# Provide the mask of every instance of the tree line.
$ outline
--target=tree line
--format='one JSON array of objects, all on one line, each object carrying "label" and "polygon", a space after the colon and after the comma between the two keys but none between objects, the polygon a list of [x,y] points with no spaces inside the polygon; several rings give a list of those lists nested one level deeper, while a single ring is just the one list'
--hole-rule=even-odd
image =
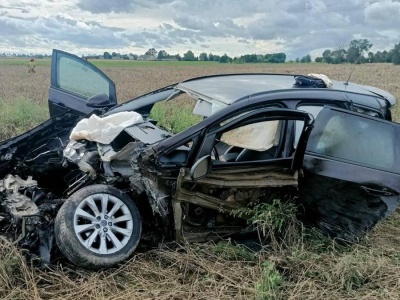
[{"label": "tree line", "polygon": [[[181,56],[180,54],[170,54],[163,50],[158,51],[153,48],[148,49],[144,55],[139,55],[130,53],[128,54],[122,54],[114,52],[110,53],[108,52],[104,52],[103,57],[105,59],[121,59],[144,60],[163,60],[190,61],[209,61],[223,63],[286,63],[286,53],[276,53],[261,55],[263,54],[246,54],[241,56],[235,57],[229,57],[226,53],[222,56],[204,52],[200,53],[198,57],[190,50],[189,50]],[[91,58],[100,58],[98,57],[88,57]]]},{"label": "tree line", "polygon": [[[393,49],[374,52],[369,51],[373,45],[368,39],[353,39],[346,48],[343,43],[337,42],[333,49],[326,49],[321,56],[315,58],[315,62],[324,62],[330,64],[353,63],[357,64],[368,63],[389,63],[400,64],[400,43],[395,45]],[[170,54],[163,50],[158,51],[153,48],[151,48],[145,52],[144,56],[151,56],[155,60],[199,61],[210,61],[222,63],[285,63],[287,58],[285,53],[259,54],[249,54],[233,57],[228,56],[226,53],[222,56],[204,52],[200,53],[197,57],[190,49],[181,56],[180,54]],[[112,51],[112,55],[108,52],[104,52],[103,59],[126,59],[141,60],[143,55],[127,54],[121,55]],[[313,58],[308,54],[303,57],[299,57],[294,60],[288,62],[305,63],[311,63]]]},{"label": "tree line", "polygon": [[[228,56],[226,53],[222,56],[204,52],[200,53],[197,57],[190,49],[182,55],[178,54],[170,54],[163,50],[158,51],[154,48],[150,48],[143,55],[139,55],[131,53],[127,54],[122,54],[115,52],[104,52],[103,55],[89,55],[81,56],[87,59],[98,59],[102,58],[107,59],[146,60],[156,60],[195,61],[209,61],[223,63],[285,63],[287,58],[285,53],[259,54],[249,54],[233,57]],[[387,50],[374,52],[370,51],[373,45],[368,39],[353,39],[346,48],[342,42],[337,42],[334,48],[324,50],[321,56],[315,58],[316,63],[324,62],[330,64],[353,63],[357,64],[366,63],[392,63],[400,66],[400,43],[396,44],[393,48],[388,51]],[[33,57],[38,58],[51,57],[51,55],[14,54],[10,55],[4,53],[0,53],[0,57]],[[305,63],[311,63],[313,58],[308,54],[300,58],[288,62]]]},{"label": "tree line", "polygon": [[[368,39],[355,39],[350,42],[347,50],[341,42],[337,42],[334,49],[326,49],[322,54],[322,56],[315,58],[315,62],[324,62],[330,64],[353,63],[357,64],[368,63],[392,63],[396,65],[400,65],[400,43],[393,46],[393,48],[388,51],[387,50],[374,52],[370,51],[373,45]],[[296,59],[296,61],[300,62],[300,59]]]}]

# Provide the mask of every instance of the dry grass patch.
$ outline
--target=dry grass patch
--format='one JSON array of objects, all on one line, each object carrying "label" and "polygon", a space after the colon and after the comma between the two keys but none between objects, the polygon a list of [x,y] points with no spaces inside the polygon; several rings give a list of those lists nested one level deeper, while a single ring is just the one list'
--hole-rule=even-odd
[{"label": "dry grass patch", "polygon": [[43,271],[29,266],[22,256],[20,252],[11,246],[0,247],[0,299],[129,299],[247,299],[256,293],[254,283],[259,278],[258,261],[247,261],[232,254],[232,250],[228,246],[226,251],[213,251],[215,245],[194,245],[190,247],[179,247],[175,250],[163,249],[155,250],[142,254],[138,254],[120,268],[96,273],[73,268],[60,266],[52,270]]},{"label": "dry grass patch", "polygon": [[23,257],[20,251],[7,244],[0,247],[0,299],[7,299],[165,299],[339,299],[400,299],[400,260],[399,255],[400,245],[393,249],[381,247],[373,242],[391,224],[389,219],[359,244],[350,246],[340,245],[311,231],[298,228],[297,235],[279,248],[264,247],[261,252],[254,252],[243,246],[234,246],[228,241],[217,243],[197,244],[181,246],[174,244],[172,249],[166,246],[143,253],[137,254],[119,268],[96,272],[85,271],[65,263],[54,267],[50,270],[41,270],[30,265]]}]

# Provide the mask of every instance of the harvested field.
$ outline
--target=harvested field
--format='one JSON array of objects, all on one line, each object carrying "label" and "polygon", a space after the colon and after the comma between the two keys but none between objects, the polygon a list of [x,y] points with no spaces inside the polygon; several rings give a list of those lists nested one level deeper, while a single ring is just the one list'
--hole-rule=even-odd
[{"label": "harvested field", "polygon": [[[39,270],[23,259],[23,254],[2,240],[0,247],[0,299],[222,299],[400,299],[400,214],[398,213],[381,223],[358,244],[350,246],[342,246],[298,225],[283,245],[275,245],[256,254],[245,247],[232,246],[229,241],[217,244],[190,245],[169,247],[162,245],[157,249],[138,254],[120,268],[98,272],[85,271],[67,264],[58,265],[49,270]],[[127,65],[107,63],[99,67],[116,82],[119,102],[123,102],[141,94],[187,78],[205,75],[237,72],[250,73],[267,72],[300,74],[323,73],[333,79],[346,80],[354,66],[349,65],[295,64],[271,65],[266,64],[246,65],[199,64],[195,65],[151,65],[131,64]],[[28,74],[26,64],[3,64],[0,59],[0,139],[23,132],[47,118],[47,96],[50,74],[49,64],[45,62],[37,64],[37,74]],[[375,86],[387,90],[400,99],[400,86],[397,80],[400,76],[400,67],[387,64],[356,65],[351,78],[353,82]],[[397,107],[393,112],[395,120],[400,121],[400,111]]]},{"label": "harvested field", "polygon": [[[154,64],[142,66],[140,63],[134,64],[127,63],[128,68],[117,62],[112,62],[105,64],[100,61],[93,61],[94,65],[98,64],[101,69],[116,82],[119,101],[123,102],[146,92],[189,78],[206,75],[230,73],[284,73],[297,74],[322,73],[333,79],[340,80],[347,80],[354,67],[351,81],[362,84],[372,85],[387,90],[395,95],[400,97],[400,87],[396,80],[400,74],[400,68],[391,64],[374,64],[352,65],[302,64],[240,64],[198,63],[198,65],[182,65],[178,62],[170,65],[160,65]],[[46,63],[38,65],[36,74],[28,74],[26,65],[21,64],[3,64],[0,59],[0,99],[13,99],[17,96],[27,97],[32,100],[41,101],[46,101],[50,77],[50,65]]]}]

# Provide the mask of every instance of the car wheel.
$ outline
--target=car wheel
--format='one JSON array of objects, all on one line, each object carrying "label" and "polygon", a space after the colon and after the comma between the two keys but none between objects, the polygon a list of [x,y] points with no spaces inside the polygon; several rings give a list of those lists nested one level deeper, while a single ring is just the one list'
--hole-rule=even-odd
[{"label": "car wheel", "polygon": [[129,257],[137,247],[141,236],[142,224],[139,212],[133,201],[126,195],[117,189],[106,185],[93,185],[82,188],[72,195],[62,206],[57,215],[55,222],[55,231],[56,243],[63,254],[73,263],[84,268],[95,269],[107,268],[113,266]]}]

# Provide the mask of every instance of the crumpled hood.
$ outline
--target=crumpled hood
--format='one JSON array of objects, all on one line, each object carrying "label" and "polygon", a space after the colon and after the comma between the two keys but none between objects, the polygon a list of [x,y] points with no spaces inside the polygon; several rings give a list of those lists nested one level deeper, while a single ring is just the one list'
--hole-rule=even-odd
[{"label": "crumpled hood", "polygon": [[358,84],[351,82],[344,82],[332,80],[334,89],[336,88],[341,90],[343,89],[350,92],[361,93],[369,92],[370,93],[384,98],[389,102],[391,107],[395,105],[396,104],[396,100],[395,96],[384,90],[375,87],[364,85]]},{"label": "crumpled hood", "polygon": [[396,100],[395,96],[386,91],[375,87],[369,86],[360,85],[360,88],[364,89],[371,92],[381,96],[388,100],[388,101],[390,104],[390,106],[394,106],[396,104]]}]

